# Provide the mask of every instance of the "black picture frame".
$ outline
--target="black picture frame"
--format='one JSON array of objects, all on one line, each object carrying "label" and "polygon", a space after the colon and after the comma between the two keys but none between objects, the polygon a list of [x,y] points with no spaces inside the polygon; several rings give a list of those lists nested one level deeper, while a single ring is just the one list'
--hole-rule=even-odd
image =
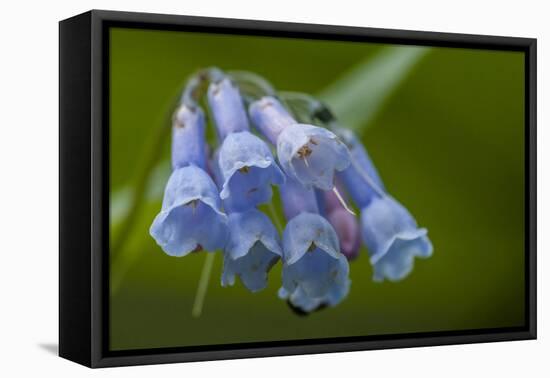
[{"label": "black picture frame", "polygon": [[[536,337],[536,39],[396,30],[227,19],[93,10],[59,22],[59,104],[60,206],[59,245],[59,356],[90,367],[100,367],[288,355],[394,348],[532,339]],[[254,343],[220,346],[169,348],[115,352],[108,351],[109,324],[108,313],[109,284],[108,280],[109,164],[109,74],[108,63],[109,45],[108,30],[112,26],[165,30],[193,31],[317,39],[375,42],[400,44],[522,51],[525,55],[525,267],[525,313],[526,324],[522,327],[378,336]]]}]

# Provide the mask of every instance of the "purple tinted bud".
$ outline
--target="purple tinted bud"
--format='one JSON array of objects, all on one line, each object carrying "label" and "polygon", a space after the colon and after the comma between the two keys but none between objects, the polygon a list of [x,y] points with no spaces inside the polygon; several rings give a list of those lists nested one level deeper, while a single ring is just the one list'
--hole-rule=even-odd
[{"label": "purple tinted bud", "polygon": [[279,134],[288,126],[297,123],[295,120],[283,106],[279,101],[272,97],[268,96],[252,103],[249,108],[249,114],[255,126],[272,144],[276,145]]},{"label": "purple tinted bud", "polygon": [[352,260],[358,257],[361,243],[361,234],[358,220],[355,216],[346,210],[336,196],[331,190],[323,192],[325,199],[326,218],[334,228],[340,241],[340,251],[345,255],[348,260]]},{"label": "purple tinted bud", "polygon": [[173,169],[181,168],[190,165],[194,165],[204,169],[206,165],[205,120],[203,111],[199,107],[193,106],[181,105],[174,115],[172,133],[172,165]]},{"label": "purple tinted bud", "polygon": [[340,250],[346,257],[350,261],[358,257],[361,243],[361,237],[359,225],[357,219],[342,207],[334,210],[327,214],[327,218],[329,222],[334,228],[340,240]]},{"label": "purple tinted bud", "polygon": [[208,100],[217,129],[220,141],[223,141],[227,135],[231,133],[249,130],[249,125],[246,112],[241,95],[237,86],[228,78],[225,78],[220,81],[210,84],[208,91]]}]

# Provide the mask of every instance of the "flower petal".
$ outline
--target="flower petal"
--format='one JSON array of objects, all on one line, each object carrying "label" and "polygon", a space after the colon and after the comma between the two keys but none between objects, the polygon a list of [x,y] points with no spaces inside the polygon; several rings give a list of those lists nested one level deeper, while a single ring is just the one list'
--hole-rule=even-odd
[{"label": "flower petal", "polygon": [[270,96],[266,96],[252,103],[249,107],[249,115],[256,128],[273,144],[277,144],[278,135],[288,126],[296,123],[295,119],[290,114],[278,100]]},{"label": "flower petal", "polygon": [[334,306],[341,302],[348,294],[350,285],[349,274],[349,265],[345,256],[340,255],[338,259],[333,258],[319,249],[310,252],[298,262],[291,265],[283,264],[283,286],[279,291],[279,297],[288,300],[292,306],[296,307],[305,312],[310,312],[322,306]]},{"label": "flower petal", "polygon": [[414,256],[425,257],[431,256],[433,249],[432,245],[427,236],[427,230],[423,228],[418,228],[415,220],[403,206],[390,196],[373,199],[368,206],[363,209],[361,215],[361,223],[363,238],[371,256],[371,263],[375,268],[375,280],[380,280],[385,277],[393,281],[402,279],[408,275],[413,267]]},{"label": "flower petal", "polygon": [[260,241],[272,252],[282,257],[283,253],[280,244],[280,239],[277,231],[269,218],[257,209],[251,209],[245,212],[229,214],[228,225],[230,231],[230,235],[225,249],[227,254],[233,259],[237,259],[246,255],[256,242]]},{"label": "flower petal", "polygon": [[283,287],[291,293],[299,286],[309,297],[322,297],[326,295],[334,283],[342,282],[347,278],[349,271],[349,267],[346,258],[341,254],[336,258],[328,254],[320,248],[316,248],[306,254],[296,262],[292,264],[285,264],[283,271]]},{"label": "flower petal", "polygon": [[280,240],[277,231],[268,217],[256,209],[252,209],[242,213],[234,213],[229,216],[229,222],[230,238],[225,248],[224,259],[224,269],[222,277],[222,286],[233,285],[235,281],[234,277],[238,275],[245,286],[250,290],[254,292],[265,288],[267,284],[267,273],[282,255],[282,250],[280,246]]},{"label": "flower petal", "polygon": [[[367,205],[371,197],[376,190],[372,189],[370,183],[376,185],[378,190],[385,193],[386,189],[375,166],[366,149],[353,131],[339,127],[335,132],[346,145],[349,149],[351,160],[351,165],[339,174],[342,178],[350,194],[359,207],[363,207]],[[368,181],[364,180],[366,175]]]},{"label": "flower petal", "polygon": [[225,255],[223,272],[222,277],[222,286],[234,285],[235,280],[235,276],[239,276],[241,281],[246,288],[253,292],[259,291],[263,289],[267,286],[268,272],[277,261],[280,258],[278,254],[274,253],[258,240],[249,251],[243,256],[236,259],[231,258],[228,254]]},{"label": "flower petal", "polygon": [[309,213],[301,213],[293,218],[288,222],[283,235],[283,247],[285,263],[290,265],[301,259],[312,246],[319,248],[337,260],[340,256],[338,239],[334,230],[327,220],[317,214]]},{"label": "flower petal", "polygon": [[175,256],[184,256],[200,246],[209,251],[221,248],[225,245],[227,238],[227,217],[220,209],[220,201],[215,184],[207,173],[195,166],[188,166],[175,170],[170,177],[166,187],[161,211],[154,220],[150,230],[151,235],[167,254]]},{"label": "flower petal", "polygon": [[362,209],[361,214],[361,223],[363,238],[372,255],[383,253],[387,250],[398,233],[418,233],[416,222],[407,210],[391,196],[385,196],[381,198],[376,196],[368,206]]},{"label": "flower petal", "polygon": [[238,87],[228,78],[226,77],[221,80],[210,84],[208,91],[208,100],[217,129],[221,140],[231,133],[247,130],[249,129],[249,125],[245,107],[240,93]]},{"label": "flower petal", "polygon": [[205,124],[204,112],[198,107],[190,107],[186,105],[181,105],[175,114],[172,131],[172,165],[173,169],[184,167],[188,165],[194,165],[203,169],[205,168],[206,161]]},{"label": "flower petal", "polygon": [[263,141],[249,132],[245,131],[230,134],[226,137],[219,150],[218,157],[218,168],[222,182],[221,199],[231,198],[231,203],[238,212],[269,201],[272,195],[271,184],[280,185],[285,181],[284,175],[274,160],[272,153]]},{"label": "flower petal", "polygon": [[346,146],[332,132],[320,127],[303,124],[295,124],[286,127],[279,136],[277,142],[277,152],[279,161],[286,174],[296,179],[307,188],[315,187],[324,190],[331,190],[334,186],[334,171],[342,171],[350,165],[350,156]]},{"label": "flower petal", "polygon": [[432,244],[426,236],[422,236],[414,239],[402,239],[396,238],[388,251],[383,255],[376,259],[371,259],[374,267],[374,275],[373,279],[376,281],[382,281],[385,279],[392,281],[398,281],[404,279],[412,270],[414,266],[414,257],[426,258],[431,256],[433,249]]}]

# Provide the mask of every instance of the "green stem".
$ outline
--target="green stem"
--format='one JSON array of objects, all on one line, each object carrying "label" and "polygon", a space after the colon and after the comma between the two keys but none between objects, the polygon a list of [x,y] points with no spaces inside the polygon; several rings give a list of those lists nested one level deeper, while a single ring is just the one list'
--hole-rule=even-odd
[{"label": "green stem", "polygon": [[207,291],[212,269],[215,256],[216,252],[206,252],[206,257],[203,266],[196,293],[195,298],[192,309],[192,315],[194,318],[198,318],[201,316],[205,298]]},{"label": "green stem", "polygon": [[172,113],[175,107],[176,102],[172,102],[166,110],[160,127],[155,129],[151,138],[152,142],[145,156],[143,163],[136,165],[143,168],[138,174],[134,185],[135,189],[132,198],[128,213],[120,228],[117,238],[112,243],[110,251],[112,258],[117,258],[122,248],[125,244],[136,221],[144,203],[144,197],[151,174],[162,153],[162,148],[167,139],[170,134],[171,126]]},{"label": "green stem", "polygon": [[268,209],[270,213],[272,219],[275,224],[275,225],[278,230],[280,234],[281,233],[283,232],[283,226],[281,220],[280,220],[274,205],[272,201],[268,203]]}]

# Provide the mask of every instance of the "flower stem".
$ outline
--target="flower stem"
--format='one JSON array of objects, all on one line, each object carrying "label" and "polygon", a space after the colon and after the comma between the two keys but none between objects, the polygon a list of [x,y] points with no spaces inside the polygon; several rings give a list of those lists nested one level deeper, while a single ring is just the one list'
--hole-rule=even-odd
[{"label": "flower stem", "polygon": [[281,220],[280,220],[274,205],[273,202],[269,202],[268,207],[272,220],[274,223],[278,231],[281,233],[283,232],[283,226]]},{"label": "flower stem", "polygon": [[196,293],[195,298],[192,309],[192,315],[194,318],[198,318],[201,316],[205,297],[207,292],[208,286],[210,279],[213,264],[215,256],[215,253],[210,253],[206,252],[206,257],[203,266]]},{"label": "flower stem", "polygon": [[143,161],[138,164],[141,168],[134,182],[134,194],[131,199],[131,203],[128,214],[122,224],[118,233],[118,237],[112,242],[110,250],[111,256],[117,258],[131,233],[133,227],[136,222],[144,203],[143,197],[145,196],[146,191],[152,171],[161,156],[162,147],[170,134],[171,126],[170,122],[173,106],[169,106],[166,111],[163,122],[160,125],[149,138],[151,142],[149,149],[145,152]]}]

